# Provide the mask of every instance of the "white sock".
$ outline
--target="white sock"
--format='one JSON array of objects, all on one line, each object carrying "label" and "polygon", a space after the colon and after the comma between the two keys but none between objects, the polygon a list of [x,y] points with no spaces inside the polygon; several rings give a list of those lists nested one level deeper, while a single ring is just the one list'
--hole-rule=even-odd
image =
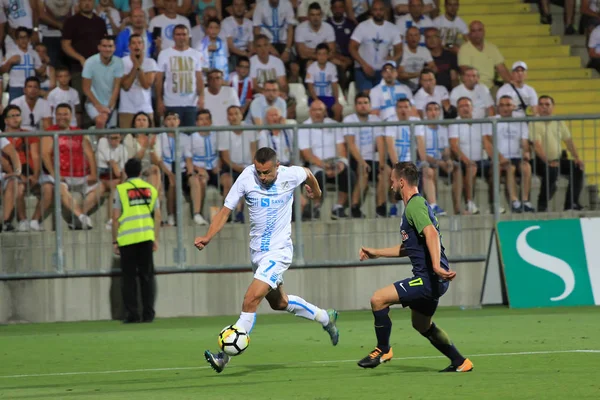
[{"label": "white sock", "polygon": [[245,330],[248,334],[250,334],[253,328],[256,321],[256,313],[253,313],[241,312],[240,316],[238,320],[235,325],[240,327]]},{"label": "white sock", "polygon": [[315,320],[325,326],[329,323],[329,317],[326,311],[317,307],[314,305],[307,302],[302,298],[294,295],[288,295],[288,306],[285,310],[298,316],[311,320]]}]

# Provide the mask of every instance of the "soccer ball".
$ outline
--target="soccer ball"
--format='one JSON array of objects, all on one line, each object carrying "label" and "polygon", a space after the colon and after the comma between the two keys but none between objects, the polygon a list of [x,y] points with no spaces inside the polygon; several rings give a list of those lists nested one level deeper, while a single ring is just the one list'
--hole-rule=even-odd
[{"label": "soccer ball", "polygon": [[234,356],[239,355],[245,351],[249,344],[250,339],[249,336],[243,328],[233,325],[231,325],[224,328],[218,335],[218,342],[219,346],[224,352],[230,356]]}]

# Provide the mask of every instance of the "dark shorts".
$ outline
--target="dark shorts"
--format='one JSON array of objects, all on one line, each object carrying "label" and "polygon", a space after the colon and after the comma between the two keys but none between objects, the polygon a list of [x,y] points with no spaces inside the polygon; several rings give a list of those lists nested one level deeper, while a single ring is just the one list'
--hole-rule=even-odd
[{"label": "dark shorts", "polygon": [[355,68],[355,80],[357,92],[362,92],[366,90],[369,90],[376,86],[380,83],[382,79],[381,70],[376,70],[374,76],[367,76],[361,68]]},{"label": "dark shorts", "polygon": [[[187,173],[186,171],[182,171],[181,177],[182,181],[182,185],[183,193],[188,194],[189,194],[190,190]],[[170,182],[168,178],[167,177],[163,175],[163,183],[165,191],[168,191],[170,186]]]},{"label": "dark shorts", "polygon": [[[492,170],[492,166],[489,160],[481,160],[474,163],[477,165],[477,177],[483,178],[487,178],[491,176]],[[460,165],[462,172],[463,177],[466,175],[467,167],[461,160]]]},{"label": "dark shorts", "polygon": [[219,174],[221,176],[225,174],[230,174],[232,177],[232,181],[235,182],[238,178],[240,176],[241,172],[238,172],[230,170],[226,169],[228,170],[221,170]]},{"label": "dark shorts", "polygon": [[[371,169],[368,176],[369,182],[372,182],[377,183],[379,180],[379,173],[380,175],[379,166],[379,161],[369,160],[365,160]],[[356,173],[358,172],[358,165],[357,161],[353,158],[351,158],[350,161],[350,169]]]},{"label": "dark shorts", "polygon": [[[396,289],[402,306],[410,308],[426,316],[433,316],[437,308],[439,302],[439,298],[446,292],[449,286],[449,282],[430,282],[426,279],[418,277],[412,277],[393,283]],[[431,285],[438,285],[433,291]]]}]

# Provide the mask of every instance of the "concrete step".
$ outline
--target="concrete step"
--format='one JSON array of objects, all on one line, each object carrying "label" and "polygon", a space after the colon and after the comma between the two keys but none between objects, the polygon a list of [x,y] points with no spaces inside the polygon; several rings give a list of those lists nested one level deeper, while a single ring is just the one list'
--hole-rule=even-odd
[{"label": "concrete step", "polygon": [[506,58],[524,60],[528,63],[528,67],[531,68],[529,65],[529,59],[544,57],[567,57],[571,56],[571,48],[567,45],[552,45],[548,46],[533,46],[528,48],[503,46],[499,48],[502,55]]},{"label": "concrete step", "polygon": [[[471,21],[478,20],[482,22],[486,27],[493,26],[527,25],[533,25],[539,23],[539,16],[534,14],[524,13],[517,14],[513,13],[501,14],[464,14],[460,8],[459,11],[459,15],[468,25]],[[461,7],[462,9],[462,2]]]},{"label": "concrete step", "polygon": [[470,15],[475,16],[499,14],[522,14],[530,12],[530,6],[527,4],[522,4],[514,1],[508,2],[498,2],[487,0],[490,2],[482,2],[476,1],[470,4],[464,4],[461,2],[459,11],[459,15]]},{"label": "concrete step", "polygon": [[[494,38],[493,43],[500,48],[513,46],[522,48],[526,49],[537,46],[544,46],[559,45],[561,44],[561,40],[560,36],[526,36],[528,37],[523,37],[516,41],[513,37],[498,37]],[[489,16],[492,18],[495,16]]]},{"label": "concrete step", "polygon": [[539,24],[524,25],[486,26],[486,39],[495,44],[494,38],[498,37],[520,37],[525,35],[530,36],[547,36],[551,33],[549,25],[543,25]]},{"label": "concrete step", "polygon": [[538,91],[538,94],[549,92],[555,93],[560,92],[568,92],[577,91],[577,93],[585,93],[585,91],[595,91],[600,90],[600,80],[596,79],[574,79],[552,80],[533,80],[528,78],[528,83]]},{"label": "concrete step", "polygon": [[535,84],[534,80],[544,80],[555,79],[559,80],[564,79],[588,79],[592,77],[592,69],[576,68],[541,68],[539,69],[533,69],[528,71],[529,82],[533,87]]}]

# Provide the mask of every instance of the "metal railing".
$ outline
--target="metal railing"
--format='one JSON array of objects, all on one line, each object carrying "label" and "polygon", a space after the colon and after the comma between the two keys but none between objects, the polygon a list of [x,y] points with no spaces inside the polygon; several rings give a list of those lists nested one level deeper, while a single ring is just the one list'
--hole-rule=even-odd
[{"label": "metal railing", "polygon": [[[16,233],[4,232],[0,235],[0,280],[64,276],[85,276],[110,275],[118,266],[118,260],[113,258],[110,233],[104,230],[102,221],[91,230],[69,232],[63,229],[64,218],[61,205],[61,185],[53,185],[53,227],[43,232]],[[594,134],[585,134],[575,144],[594,176],[600,172],[596,170],[600,149],[597,145],[597,125],[600,115],[580,115],[537,118],[518,118],[474,120],[439,120],[434,123],[441,126],[461,124],[489,124],[492,130],[491,178],[492,186],[492,216],[466,220],[460,215],[439,218],[443,233],[451,233],[443,238],[452,259],[456,261],[482,261],[485,257],[489,231],[502,217],[501,195],[501,173],[498,131],[499,124],[503,123],[564,121],[571,130],[575,128]],[[295,193],[293,232],[295,251],[294,265],[308,267],[328,265],[347,266],[356,265],[355,253],[359,245],[376,246],[398,243],[398,221],[390,218],[354,218],[326,223],[327,216],[323,215],[320,222],[302,220],[301,193],[299,187]],[[175,188],[175,227],[165,226],[161,233],[160,248],[155,261],[161,272],[205,271],[210,269],[235,270],[248,268],[248,224],[229,224],[202,254],[194,251],[193,240],[208,229],[184,220],[183,162],[174,162]],[[114,134],[158,134],[168,131],[174,131],[172,160],[182,160],[181,133],[232,131],[232,126],[164,129],[164,127],[143,129],[4,133],[14,137],[53,137],[54,182],[61,182],[59,138],[84,134],[90,137]],[[304,165],[300,154],[299,135],[308,134],[305,129],[364,128],[364,123],[347,124],[298,124],[263,126],[241,125],[236,130],[251,131],[258,136],[258,131],[279,129],[288,130],[293,133],[291,164]],[[406,126],[410,129],[410,151],[412,160],[417,160],[417,149],[414,132],[417,128],[433,121],[370,122],[367,126],[384,128]],[[207,196],[205,190],[204,216],[207,217]],[[484,245],[470,245],[472,240],[480,240]],[[369,204],[361,192],[361,205]],[[223,201],[219,198],[214,204],[220,206]],[[333,192],[339,196],[337,183]],[[386,195],[386,209],[390,201]],[[333,180],[339,184],[337,174]],[[218,179],[221,188],[222,174]],[[371,209],[367,216],[374,216]],[[352,187],[347,195],[351,197]]]}]

